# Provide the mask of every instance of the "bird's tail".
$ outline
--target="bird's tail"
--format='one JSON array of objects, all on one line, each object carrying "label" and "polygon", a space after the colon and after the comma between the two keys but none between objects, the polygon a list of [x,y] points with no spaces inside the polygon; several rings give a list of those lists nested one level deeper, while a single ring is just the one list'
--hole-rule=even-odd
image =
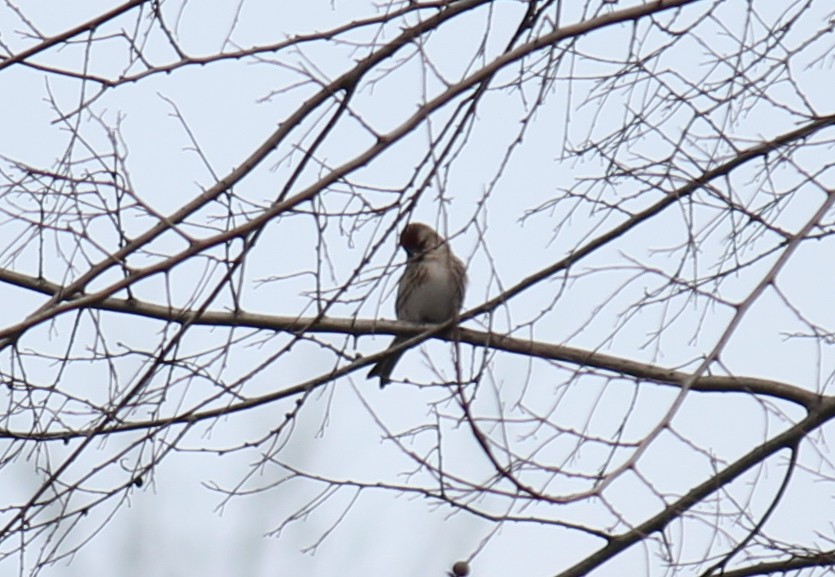
[{"label": "bird's tail", "polygon": [[[384,388],[390,381],[391,374],[395,366],[405,350],[400,350],[389,354],[374,365],[367,375],[367,378],[379,377],[380,381],[380,388]],[[408,339],[401,337],[395,337],[389,348],[396,347]]]}]

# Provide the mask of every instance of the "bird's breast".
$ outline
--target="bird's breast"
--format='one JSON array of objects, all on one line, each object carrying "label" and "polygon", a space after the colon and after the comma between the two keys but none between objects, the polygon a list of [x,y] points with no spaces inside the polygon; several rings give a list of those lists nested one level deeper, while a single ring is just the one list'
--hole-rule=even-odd
[{"label": "bird's breast", "polygon": [[430,259],[425,259],[417,265],[422,267],[421,281],[411,288],[407,298],[400,299],[398,310],[398,319],[414,322],[439,323],[447,321],[454,317],[460,306],[456,281],[446,263]]}]

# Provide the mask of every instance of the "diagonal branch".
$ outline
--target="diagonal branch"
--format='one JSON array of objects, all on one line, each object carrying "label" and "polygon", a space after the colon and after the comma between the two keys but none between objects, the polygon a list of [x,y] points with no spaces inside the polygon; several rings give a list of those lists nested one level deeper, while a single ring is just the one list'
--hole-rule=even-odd
[{"label": "diagonal branch", "polygon": [[[256,217],[236,228],[199,241],[190,239],[190,247],[152,266],[133,270],[127,277],[94,294],[84,294],[85,287],[113,266],[125,262],[128,256],[170,230],[244,178],[257,166],[308,116],[336,93],[353,89],[373,67],[397,53],[401,48],[455,15],[482,4],[486,0],[462,0],[448,6],[445,10],[405,30],[395,38],[319,91],[292,114],[235,170],[170,216],[134,239],[112,255],[95,264],[21,323],[0,331],[0,347],[7,346],[25,330],[70,310],[79,309],[111,296],[141,279],[163,272],[186,259],[212,247],[249,234],[277,216],[315,197],[329,186],[371,162],[397,142],[409,135],[434,113],[456,98],[493,77],[500,70],[563,40],[693,3],[697,0],[662,0],[617,11],[559,28],[503,54],[421,105],[415,113],[387,134],[378,135],[377,141],[368,148],[312,184],[284,201],[275,203]],[[501,295],[475,311],[472,315],[491,309],[528,286],[525,280],[508,296]],[[704,185],[704,178],[693,180],[691,192]],[[669,195],[673,200],[658,209],[663,209],[681,195],[676,192]],[[745,162],[750,158],[743,152],[735,158]],[[567,260],[566,265],[579,257],[576,253]],[[590,243],[589,252],[600,248]]]},{"label": "diagonal branch", "polygon": [[758,463],[785,449],[796,450],[801,441],[814,431],[835,417],[835,397],[829,397],[824,400],[801,421],[780,434],[758,446],[718,473],[692,489],[685,495],[648,520],[629,531],[613,537],[606,545],[564,572],[560,573],[557,577],[580,577],[589,573],[633,545],[643,540],[650,534],[664,530],[670,522],[680,517],[683,512],[701,502],[720,488],[732,482]]},{"label": "diagonal branch", "polygon": [[38,44],[4,59],[0,59],[0,71],[15,64],[23,62],[35,55],[54,47],[62,45],[71,39],[86,32],[91,31],[141,5],[149,2],[149,0],[129,0],[129,1],[87,22],[44,40]]}]

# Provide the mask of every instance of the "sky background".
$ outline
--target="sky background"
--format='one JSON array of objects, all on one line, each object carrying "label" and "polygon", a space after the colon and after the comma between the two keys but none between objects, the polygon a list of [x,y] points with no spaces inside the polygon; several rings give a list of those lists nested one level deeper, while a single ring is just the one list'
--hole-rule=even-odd
[{"label": "sky background", "polygon": [[[171,427],[137,447],[141,433],[124,433],[93,442],[67,473],[67,483],[105,462],[78,503],[130,481],[137,464],[171,450],[141,485],[105,502],[46,541],[1,560],[0,576],[28,574],[44,552],[79,551],[41,569],[44,576],[73,576],[105,571],[118,575],[443,575],[457,559],[471,560],[472,575],[554,575],[602,547],[603,540],[542,522],[493,523],[400,488],[435,487],[417,458],[437,459],[439,442],[448,472],[479,484],[494,474],[441,378],[479,377],[472,405],[493,440],[552,469],[520,472],[532,485],[564,498],[593,488],[588,476],[628,456],[635,447],[607,450],[607,441],[639,442],[664,420],[678,390],[560,363],[432,340],[406,354],[395,375],[410,380],[381,390],[359,370],[310,393],[292,424],[295,397],[185,428]],[[468,310],[573,252],[739,150],[793,130],[814,114],[831,114],[832,9],[824,0],[778,6],[758,1],[743,4],[696,2],[681,11],[592,31],[499,71],[450,158],[430,143],[456,115],[456,97],[392,147],[304,205],[266,225],[240,274],[240,303],[245,312],[308,317],[339,288],[349,285],[326,314],[335,318],[393,318],[395,285],[405,258],[394,242],[405,204],[428,178],[409,219],[437,226],[469,268]],[[144,75],[142,62],[130,63],[127,36],[136,39],[152,68],[180,60],[145,6],[94,31],[36,56],[40,67],[17,65],[1,70],[0,155],[3,165],[2,267],[65,284],[119,246],[112,221],[66,213],[39,230],[20,215],[37,216],[36,180],[19,179],[22,166],[67,170],[87,181],[43,201],[55,214],[88,198],[89,182],[106,173],[94,157],[116,146],[125,161],[118,173],[146,208],[125,210],[119,225],[131,239],[182,206],[237,167],[322,86],[418,21],[417,15],[252,56]],[[795,232],[812,216],[833,184],[831,134],[822,131],[785,156],[744,166],[605,247],[465,326],[692,371],[728,331],[735,309],[762,281],[779,256],[779,230]],[[689,393],[668,429],[602,495],[566,504],[521,504],[512,493],[463,500],[483,511],[565,521],[616,532],[643,521],[663,505],[804,416],[798,405],[753,395]],[[528,4],[508,0],[474,8],[385,61],[361,83],[349,109],[291,190],[301,191],[374,144],[374,135],[396,131],[419,107],[503,52]],[[769,378],[826,395],[833,375],[830,226],[821,227],[821,240],[804,243],[731,334],[709,373]],[[168,396],[125,416],[138,420],[199,404],[224,384],[244,377],[240,394],[255,397],[322,375],[355,355],[380,352],[391,337],[319,335],[277,355],[293,338],[287,333],[192,326],[177,353],[206,359],[214,346],[224,352],[210,370],[171,386]],[[157,321],[104,312],[97,322],[68,314],[28,331],[20,341],[27,378],[96,403],[132,384],[172,329]],[[218,2],[164,2],[161,12],[182,49],[194,59],[314,34],[395,9],[364,2]],[[665,574],[670,562],[686,564],[681,574],[698,574],[705,551],[720,555],[767,509],[784,476],[788,453],[783,451],[670,528],[670,560],[653,545],[636,545],[594,575]],[[221,198],[192,216],[180,230],[198,240],[240,224],[273,202],[336,106],[320,108],[234,188],[234,218]],[[826,428],[805,445],[790,490],[767,524],[768,536],[805,546],[831,548],[833,508]],[[138,300],[180,307],[200,306],[223,276],[224,247],[211,248],[131,287]],[[0,38],[7,53],[33,46],[31,26],[49,38],[116,4],[28,2],[0,6]],[[7,442],[0,486],[7,504],[24,502],[52,468],[78,446],[75,442],[33,446]],[[556,3],[534,34],[639,4]],[[21,321],[47,298],[5,283],[2,327]],[[159,262],[189,246],[179,234],[167,233],[129,261],[135,268]],[[119,361],[58,363],[62,355],[93,350],[97,327],[105,333]],[[42,67],[111,78],[138,75],[138,79],[107,89]],[[772,230],[728,213],[725,197],[761,216]],[[618,73],[634,54],[644,55],[649,75]],[[56,426],[83,426],[88,416],[70,410]],[[228,312],[234,301],[227,289],[208,308]],[[3,428],[27,430],[29,415],[8,417]],[[89,287],[100,290],[121,277],[115,268]],[[426,155],[442,164],[429,178]],[[683,288],[667,279],[703,279]],[[18,547],[11,539],[0,545],[3,555]]]}]

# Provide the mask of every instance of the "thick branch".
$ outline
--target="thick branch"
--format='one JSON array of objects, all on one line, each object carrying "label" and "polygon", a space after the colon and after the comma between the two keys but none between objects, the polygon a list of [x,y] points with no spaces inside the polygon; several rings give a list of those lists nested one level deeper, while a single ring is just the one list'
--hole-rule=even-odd
[{"label": "thick branch", "polygon": [[757,575],[784,574],[814,567],[832,567],[835,563],[835,551],[831,550],[815,554],[810,554],[806,556],[797,556],[785,560],[773,562],[766,562],[737,569],[723,572],[722,577],[751,577]]},{"label": "thick branch", "polygon": [[[680,387],[691,377],[690,373],[589,350],[519,338],[495,333],[462,328],[456,331],[445,330],[441,327],[409,324],[397,321],[278,316],[243,312],[225,312],[209,311],[199,314],[193,310],[175,308],[128,299],[110,297],[98,303],[96,309],[142,316],[169,322],[208,326],[241,327],[295,333],[337,333],[357,336],[379,334],[432,337],[448,340],[455,340],[475,346],[483,346],[507,352],[601,369],[609,372],[659,384]],[[808,410],[818,405],[821,400],[820,396],[796,386],[772,380],[753,377],[705,375],[697,379],[690,388],[695,391],[742,393],[763,395],[799,404]],[[61,290],[60,285],[7,270],[0,270],[0,281],[12,284],[52,296]],[[358,362],[356,368],[369,364],[372,357],[367,357],[364,362]]]},{"label": "thick branch", "polygon": [[[392,56],[402,47],[457,13],[471,9],[486,0],[462,0],[403,32],[389,43],[359,62],[356,66],[326,86],[299,108],[237,168],[168,218],[163,220],[107,258],[94,265],[67,287],[64,293],[56,295],[23,322],[0,331],[0,346],[10,342],[25,330],[67,311],[86,307],[112,295],[143,278],[166,271],[195,254],[258,230],[278,215],[314,198],[318,193],[358,169],[367,165],[391,146],[411,133],[436,111],[472,88],[491,78],[500,70],[540,50],[563,40],[667,10],[682,7],[697,0],[659,0],[651,4],[633,7],[565,26],[499,56],[488,65],[475,71],[461,81],[447,88],[421,106],[413,115],[387,134],[379,135],[376,142],[351,160],[332,170],[318,181],[282,202],[276,203],[256,217],[236,228],[199,241],[191,239],[189,248],[142,270],[132,270],[129,276],[94,294],[84,294],[85,288],[96,278],[115,265],[125,262],[127,257],[181,222],[241,180],[258,165],[312,112],[338,92],[353,88],[373,67]],[[478,312],[494,308],[508,296],[500,295],[495,300],[481,306]],[[525,289],[533,276],[514,287],[511,296]],[[693,191],[704,184],[704,177],[692,182]],[[589,253],[607,242],[589,244]],[[748,151],[743,151],[737,158],[749,160]],[[566,262],[575,262],[578,257],[576,252]]]},{"label": "thick branch", "polygon": [[24,61],[39,53],[64,44],[71,39],[81,34],[94,30],[109,21],[116,18],[138,6],[147,3],[149,0],[131,0],[91,20],[64,32],[46,39],[38,44],[0,61],[0,70]]},{"label": "thick branch", "polygon": [[755,465],[764,461],[778,452],[787,448],[795,448],[812,432],[835,417],[835,398],[830,397],[821,402],[806,418],[782,433],[758,446],[717,474],[695,487],[685,495],[648,520],[631,530],[615,537],[605,546],[579,563],[558,575],[558,577],[580,577],[587,574],[653,533],[664,530],[670,522],[680,517],[683,512],[704,500],[720,488],[731,483]]}]

